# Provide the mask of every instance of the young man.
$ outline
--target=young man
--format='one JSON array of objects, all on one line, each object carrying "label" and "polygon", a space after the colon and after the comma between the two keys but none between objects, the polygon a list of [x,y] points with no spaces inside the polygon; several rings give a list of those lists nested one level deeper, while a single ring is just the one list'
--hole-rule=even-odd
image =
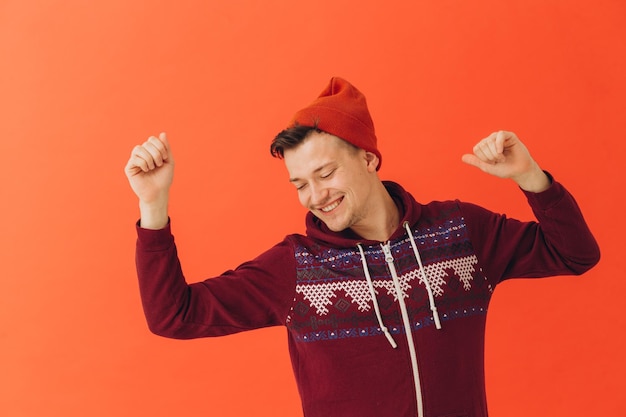
[{"label": "young man", "polygon": [[463,160],[493,175],[514,180],[525,195],[538,221],[520,222],[467,203],[451,201],[420,204],[398,184],[379,180],[381,157],[364,96],[347,81],[335,77],[316,100],[296,114],[289,127],[272,141],[271,154],[283,159],[302,205],[308,209],[306,236],[292,234],[256,258],[219,277],[188,285],[182,274],[168,218],[167,206],[174,165],[170,145],[164,133],[133,149],[125,171],[141,205],[136,257],[142,300],[149,327],[155,334],[180,339],[222,335],[279,324],[287,327],[289,348],[305,417],[342,417],[487,416],[483,363],[484,332],[488,305],[495,286],[505,279],[583,273],[599,261],[599,250],[572,196],[537,165],[515,133],[496,132],[479,142]]}]

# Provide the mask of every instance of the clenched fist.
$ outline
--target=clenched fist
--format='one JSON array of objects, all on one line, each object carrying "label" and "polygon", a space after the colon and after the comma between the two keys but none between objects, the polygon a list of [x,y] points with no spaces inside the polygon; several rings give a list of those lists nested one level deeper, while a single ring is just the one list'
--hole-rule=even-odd
[{"label": "clenched fist", "polygon": [[513,180],[524,190],[534,192],[542,192],[550,186],[550,181],[531,156],[527,148],[513,132],[499,131],[493,133],[476,144],[473,148],[473,154],[466,154],[462,156],[463,162],[476,167],[489,174],[502,178],[509,178]]},{"label": "clenched fist", "polygon": [[169,197],[169,190],[173,180],[174,168],[174,161],[166,134],[162,132],[158,137],[152,136],[142,144],[134,147],[125,168],[125,172],[132,189],[139,199],[141,215],[141,227],[156,229],[164,227],[168,222],[167,208]]}]

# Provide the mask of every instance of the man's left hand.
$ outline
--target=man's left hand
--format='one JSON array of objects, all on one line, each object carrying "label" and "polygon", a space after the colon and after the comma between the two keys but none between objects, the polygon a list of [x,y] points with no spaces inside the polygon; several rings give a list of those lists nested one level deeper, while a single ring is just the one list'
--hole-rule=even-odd
[{"label": "man's left hand", "polygon": [[476,144],[473,149],[473,154],[466,154],[462,156],[462,161],[478,168],[487,173],[500,178],[509,178],[515,181],[522,189],[532,192],[540,192],[546,190],[550,185],[550,180],[534,160],[526,147],[513,132],[499,131],[493,133]]}]

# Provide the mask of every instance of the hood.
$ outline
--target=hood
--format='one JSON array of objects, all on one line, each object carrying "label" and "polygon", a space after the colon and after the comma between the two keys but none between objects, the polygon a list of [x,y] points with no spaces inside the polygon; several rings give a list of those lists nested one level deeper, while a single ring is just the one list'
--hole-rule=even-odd
[{"label": "hood", "polygon": [[[379,242],[365,240],[349,229],[339,232],[330,231],[326,224],[309,211],[306,216],[306,235],[310,238],[323,242],[332,247],[339,248],[355,247],[359,243],[367,244]],[[406,233],[403,227],[403,223],[407,222],[411,225],[415,224],[421,215],[421,205],[414,199],[412,195],[402,188],[399,184],[389,181],[382,181],[385,187],[396,204],[399,210],[400,216],[399,226],[390,238],[392,240]]]}]

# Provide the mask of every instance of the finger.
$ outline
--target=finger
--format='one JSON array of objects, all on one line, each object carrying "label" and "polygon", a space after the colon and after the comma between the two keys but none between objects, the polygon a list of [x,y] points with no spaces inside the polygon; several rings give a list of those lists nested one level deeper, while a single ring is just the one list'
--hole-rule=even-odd
[{"label": "finger", "polygon": [[509,136],[508,132],[502,131],[500,131],[496,133],[495,141],[495,145],[497,154],[502,154],[504,153],[505,143]]},{"label": "finger", "polygon": [[144,145],[139,145],[134,148],[131,154],[131,160],[134,164],[142,169],[142,171],[147,172],[154,169],[156,167],[154,159],[152,155],[146,147],[146,143],[142,144]]},{"label": "finger", "polygon": [[144,162],[138,161],[133,160],[135,159],[130,159],[127,164],[125,168],[125,171],[128,177],[131,177],[136,175],[140,173],[146,172],[149,170],[148,169]]},{"label": "finger", "polygon": [[148,164],[145,159],[139,156],[141,152],[141,146],[136,146],[132,151],[128,161],[125,168],[126,173],[130,176],[134,175],[140,172],[148,172],[149,168]]},{"label": "finger", "polygon": [[489,140],[487,144],[492,161],[497,161],[501,159],[502,153],[502,148],[498,146],[498,136],[496,135],[497,136]]},{"label": "finger", "polygon": [[490,138],[485,138],[475,145],[473,149],[474,153],[481,161],[490,163],[495,160],[496,156],[493,151],[494,149],[492,142]]},{"label": "finger", "polygon": [[161,132],[159,135],[159,139],[160,141],[163,145],[163,151],[164,155],[163,159],[166,160],[172,160],[172,154],[170,144],[168,140],[166,132]]},{"label": "finger", "polygon": [[165,148],[165,150],[169,151],[169,141],[168,141],[166,132],[161,132],[159,135],[159,140],[164,144]]},{"label": "finger", "polygon": [[149,154],[155,166],[159,167],[163,165],[164,160],[166,159],[167,153],[163,144],[155,137],[150,137],[143,145],[143,149]]},{"label": "finger", "polygon": [[165,132],[161,132],[158,137],[152,136],[149,138],[149,142],[157,148],[161,155],[161,159],[166,160],[171,157],[170,146]]},{"label": "finger", "polygon": [[486,162],[495,163],[504,161],[504,141],[506,140],[506,136],[500,131],[491,134],[486,138],[481,141],[482,151],[486,156]]},{"label": "finger", "polygon": [[464,154],[461,159],[465,163],[471,166],[475,167],[488,174],[494,175],[496,167],[491,163],[483,161],[474,154]]},{"label": "finger", "polygon": [[483,169],[482,167],[483,161],[478,157],[474,154],[464,154],[461,158],[463,162],[467,164],[478,168]]}]

